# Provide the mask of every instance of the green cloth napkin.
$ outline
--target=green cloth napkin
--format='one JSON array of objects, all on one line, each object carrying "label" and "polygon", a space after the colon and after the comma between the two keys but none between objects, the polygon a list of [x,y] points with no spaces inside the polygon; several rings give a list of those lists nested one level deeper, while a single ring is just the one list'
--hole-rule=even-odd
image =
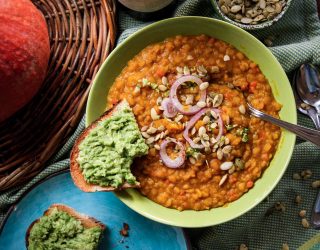
[{"label": "green cloth napkin", "polygon": [[[312,189],[311,184],[312,180],[320,179],[320,150],[312,144],[298,140],[288,170],[280,182],[268,198],[246,214],[230,222],[217,226],[200,229],[187,229],[189,236],[194,249],[206,249],[231,250],[236,249],[242,244],[246,244],[250,250],[267,250],[282,249],[282,244],[287,243],[291,249],[320,249],[320,235],[317,230],[302,228],[301,219],[298,214],[301,209],[307,209],[307,219],[310,220],[310,214],[318,190]],[[283,18],[271,27],[251,33],[263,41],[267,38],[273,37],[273,47],[270,48],[288,74],[302,63],[308,62],[320,65],[320,25],[316,8],[316,0],[293,0],[292,4]],[[69,167],[69,162],[68,158],[71,147],[85,126],[84,117],[74,134],[65,145],[49,163],[47,167],[31,181],[27,185],[16,188],[0,194],[0,222],[3,221],[7,209],[23,195],[29,187],[53,173]],[[196,15],[218,18],[209,2],[204,0],[177,1],[175,10],[166,15],[173,16]],[[119,14],[119,43],[148,23],[136,20],[121,10]],[[311,178],[307,180],[293,180],[292,174],[309,168],[313,173]],[[285,212],[275,212],[270,214],[270,209],[278,202],[282,202],[285,206]],[[313,127],[312,121],[300,114],[298,118],[300,124]],[[297,205],[294,201],[297,194],[301,195],[302,199],[301,204]]]}]

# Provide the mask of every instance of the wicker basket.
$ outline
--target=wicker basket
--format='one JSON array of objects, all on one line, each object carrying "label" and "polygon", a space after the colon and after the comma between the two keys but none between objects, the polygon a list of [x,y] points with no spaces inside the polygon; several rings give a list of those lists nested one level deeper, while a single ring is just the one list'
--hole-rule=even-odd
[{"label": "wicker basket", "polygon": [[34,4],[42,11],[46,19],[49,31],[51,48],[51,55],[47,77],[38,94],[27,106],[8,120],[0,124],[0,191],[20,185],[28,181],[42,170],[47,162],[61,147],[72,134],[83,115],[91,81],[101,65],[115,45],[115,0],[33,0]]}]

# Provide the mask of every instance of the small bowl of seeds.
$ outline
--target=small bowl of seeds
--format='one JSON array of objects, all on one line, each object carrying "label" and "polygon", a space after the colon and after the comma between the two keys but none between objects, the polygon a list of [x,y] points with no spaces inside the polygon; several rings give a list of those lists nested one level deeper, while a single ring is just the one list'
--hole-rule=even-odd
[{"label": "small bowl of seeds", "polygon": [[276,22],[282,17],[289,7],[292,1],[293,0],[211,0],[211,2],[218,13],[224,20],[229,22],[244,29],[248,30],[261,29],[270,26]]}]

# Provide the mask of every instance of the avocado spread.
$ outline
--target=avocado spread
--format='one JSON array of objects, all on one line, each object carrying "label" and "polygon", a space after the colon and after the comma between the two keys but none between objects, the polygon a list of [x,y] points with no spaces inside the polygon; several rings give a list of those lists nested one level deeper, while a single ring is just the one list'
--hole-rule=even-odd
[{"label": "avocado spread", "polygon": [[81,222],[71,216],[67,213],[54,208],[50,214],[50,215],[41,217],[39,221],[34,224],[30,232],[28,250],[57,250],[61,249],[78,250],[92,250],[97,249],[100,237],[102,233],[102,229],[98,227],[88,228],[89,229],[84,228]]},{"label": "avocado spread", "polygon": [[136,179],[131,172],[130,167],[134,158],[144,155],[148,153],[148,148],[140,132],[133,113],[129,107],[126,107],[121,110],[117,111],[110,117],[99,122],[97,126],[91,130],[84,140],[79,144],[79,154],[77,160],[80,166],[84,178],[88,183],[95,184],[102,186],[111,186],[116,188],[120,186],[125,182],[133,185],[137,183]]}]

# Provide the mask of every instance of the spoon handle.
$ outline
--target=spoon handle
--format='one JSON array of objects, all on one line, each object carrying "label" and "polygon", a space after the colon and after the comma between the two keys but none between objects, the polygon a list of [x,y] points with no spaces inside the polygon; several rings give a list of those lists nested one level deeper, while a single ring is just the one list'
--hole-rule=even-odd
[{"label": "spoon handle", "polygon": [[252,115],[261,119],[267,121],[285,129],[297,135],[301,138],[311,142],[320,147],[320,131],[315,130],[307,128],[302,126],[289,123],[279,119],[273,117],[258,110],[254,108],[249,104],[248,105],[249,109]]}]

